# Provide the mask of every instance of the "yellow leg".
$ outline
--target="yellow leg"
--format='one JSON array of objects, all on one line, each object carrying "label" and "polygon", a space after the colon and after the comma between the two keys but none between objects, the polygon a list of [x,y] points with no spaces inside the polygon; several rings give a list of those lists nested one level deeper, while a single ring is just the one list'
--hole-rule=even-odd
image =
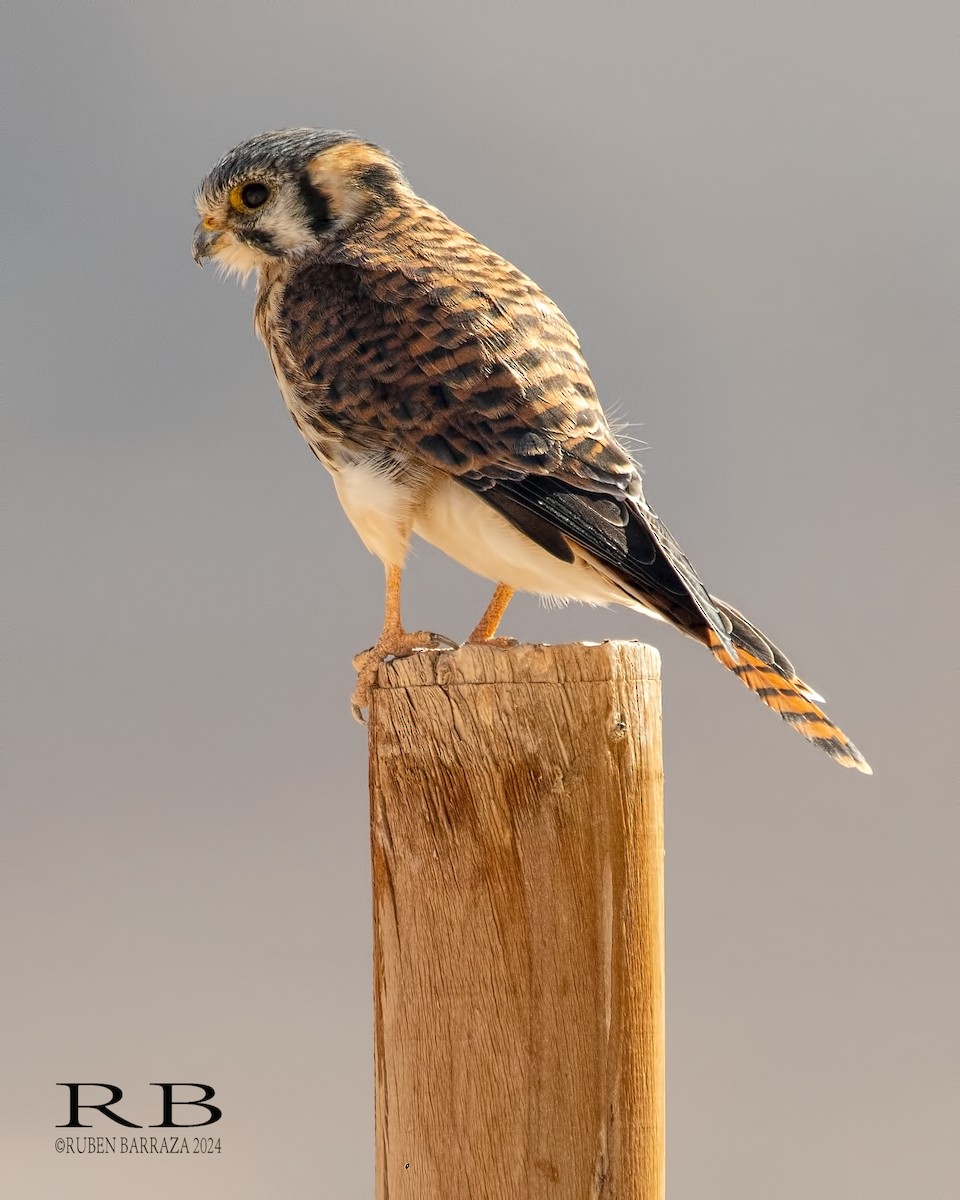
[{"label": "yellow leg", "polygon": [[390,635],[403,634],[401,615],[401,592],[402,568],[397,566],[386,566],[385,613],[384,624],[379,641]]},{"label": "yellow leg", "polygon": [[401,619],[401,567],[388,565],[386,571],[385,616],[382,630],[375,646],[355,656],[352,663],[359,674],[351,702],[354,715],[358,720],[363,721],[362,709],[369,706],[370,696],[380,664],[390,657],[403,657],[418,650],[447,648],[456,649],[458,644],[445,636],[425,631],[405,632]]},{"label": "yellow leg", "polygon": [[482,617],[468,639],[468,644],[491,644],[503,646],[516,645],[515,639],[495,637],[496,631],[507,607],[515,592],[515,588],[503,583],[499,583]]}]

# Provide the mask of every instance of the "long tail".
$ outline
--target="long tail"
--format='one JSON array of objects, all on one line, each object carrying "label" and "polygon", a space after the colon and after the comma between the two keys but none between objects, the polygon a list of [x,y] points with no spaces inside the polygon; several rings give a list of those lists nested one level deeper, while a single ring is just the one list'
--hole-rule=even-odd
[{"label": "long tail", "polygon": [[872,774],[872,769],[854,745],[814,702],[824,699],[797,676],[791,663],[764,635],[734,608],[714,598],[717,609],[730,623],[730,637],[737,652],[737,662],[732,658],[713,629],[708,628],[698,631],[720,663],[737,675],[745,685],[803,736],[844,766],[855,768],[866,774]]},{"label": "long tail", "polygon": [[641,496],[639,476],[634,476],[631,495],[619,495],[609,489],[595,489],[542,473],[497,480],[480,477],[480,483],[461,479],[524,535],[560,560],[587,562],[612,585],[609,599],[627,604],[660,618],[709,647],[714,656],[798,732],[842,765],[872,774],[870,766],[850,741],[814,703],[823,699],[797,676],[790,661],[738,611],[709,594],[674,538]]}]

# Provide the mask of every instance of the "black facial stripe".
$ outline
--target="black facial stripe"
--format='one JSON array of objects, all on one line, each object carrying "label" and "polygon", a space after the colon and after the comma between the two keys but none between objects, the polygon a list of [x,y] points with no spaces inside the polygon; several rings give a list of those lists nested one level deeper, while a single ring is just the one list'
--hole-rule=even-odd
[{"label": "black facial stripe", "polygon": [[325,196],[314,187],[305,171],[299,176],[298,184],[300,195],[312,230],[316,236],[321,237],[329,231],[333,223],[329,204]]},{"label": "black facial stripe", "polygon": [[280,253],[275,247],[273,236],[267,232],[255,229],[235,230],[236,235],[248,244],[256,247],[268,255],[280,257]]}]

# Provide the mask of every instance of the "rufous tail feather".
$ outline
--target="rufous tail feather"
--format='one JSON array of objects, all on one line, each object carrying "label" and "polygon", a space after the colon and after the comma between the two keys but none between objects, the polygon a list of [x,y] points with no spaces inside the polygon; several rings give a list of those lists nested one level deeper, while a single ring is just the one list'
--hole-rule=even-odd
[{"label": "rufous tail feather", "polygon": [[733,660],[712,628],[704,630],[707,645],[720,663],[739,677],[741,681],[803,736],[844,766],[854,768],[866,774],[872,774],[872,769],[854,745],[814,702],[823,699],[796,675],[789,661],[741,614],[724,603],[716,601],[718,609],[731,623],[731,639],[737,651],[737,661]]}]

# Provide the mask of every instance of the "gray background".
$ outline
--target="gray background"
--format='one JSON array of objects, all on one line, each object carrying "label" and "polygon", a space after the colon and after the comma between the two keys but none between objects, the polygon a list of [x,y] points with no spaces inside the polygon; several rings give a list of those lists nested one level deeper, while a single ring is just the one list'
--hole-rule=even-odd
[{"label": "gray background", "polygon": [[[191,263],[192,189],[223,151],[256,131],[294,123],[356,129],[396,153],[419,191],[539,280],[577,326],[604,399],[643,441],[648,493],[708,583],[776,636],[875,766],[873,781],[838,768],[781,725],[695,645],[630,613],[515,603],[505,631],[533,641],[642,636],[663,648],[666,708],[670,1196],[675,1200],[892,1200],[951,1196],[950,1002],[957,980],[948,884],[956,806],[949,789],[955,582],[947,520],[956,307],[950,4],[869,2],[561,4],[44,4],[7,6],[3,92],[4,363],[8,404],[8,807],[6,869],[4,1195],[20,1198],[369,1198],[372,1188],[370,925],[364,732],[349,716],[350,653],[371,643],[381,621],[381,574],[340,513],[330,483],[288,421],[251,323],[252,294]],[[65,1111],[55,1080],[110,1079],[126,1087],[135,1117],[156,1122],[148,1081],[195,1078],[215,1084],[225,1112],[220,1159],[58,1159],[52,1143]],[[408,613],[415,624],[466,634],[489,589],[423,546],[409,570]]]}]

